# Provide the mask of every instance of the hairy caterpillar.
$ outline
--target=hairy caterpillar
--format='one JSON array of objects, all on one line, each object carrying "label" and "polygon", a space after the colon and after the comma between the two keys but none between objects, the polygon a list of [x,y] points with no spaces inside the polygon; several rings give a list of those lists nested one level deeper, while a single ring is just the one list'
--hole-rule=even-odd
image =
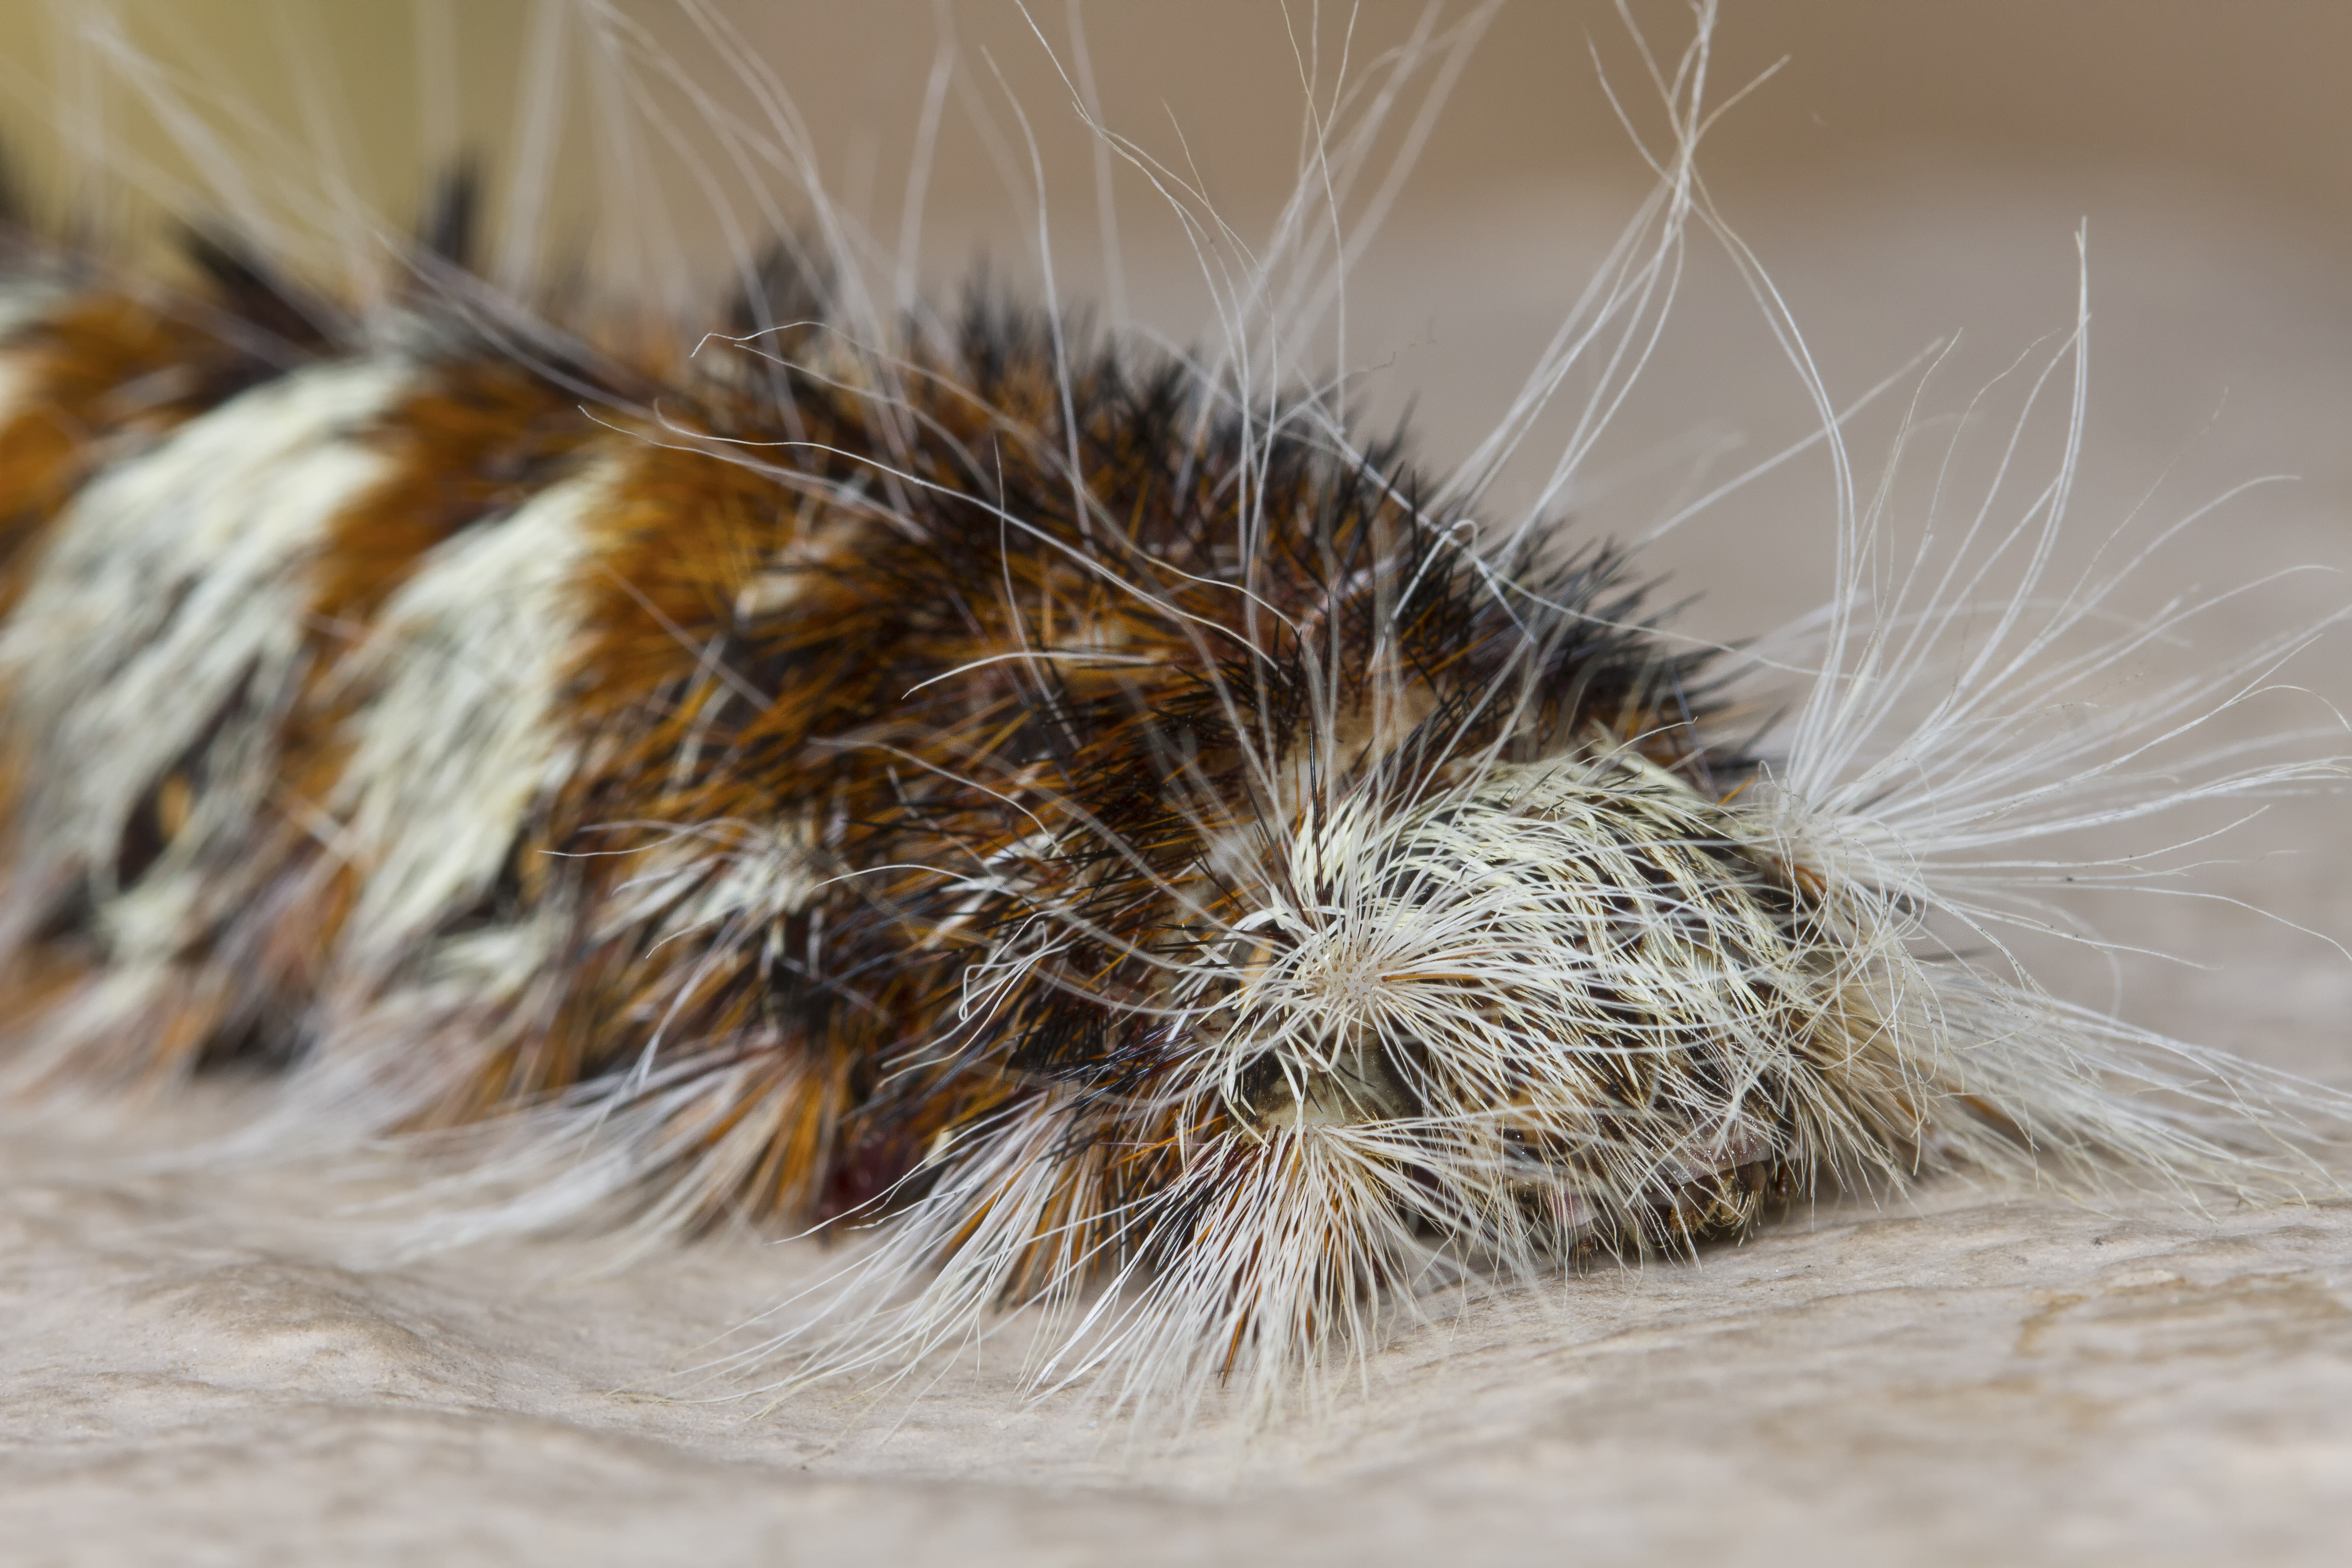
[{"label": "hairy caterpillar", "polygon": [[[877,1225],[840,1297],[782,1346],[821,1371],[887,1372],[964,1338],[1009,1302],[1049,1309],[1041,1385],[1099,1379],[1125,1404],[1182,1409],[1220,1379],[1269,1413],[1301,1372],[1369,1342],[1382,1307],[1449,1275],[1531,1276],[1589,1250],[1633,1256],[1744,1232],[1779,1195],[1968,1170],[2278,1188],[2307,1168],[2281,1135],[2335,1104],[2315,1090],[2054,1003],[2000,962],[2000,921],[2033,910],[2016,867],[2062,829],[2323,782],[2331,763],[2194,754],[2194,721],[2252,687],[2301,633],[2191,680],[2050,721],[2170,624],[2102,631],[2115,579],[2054,582],[2032,563],[2065,518],[2066,473],[1963,542],[1960,563],[1894,559],[1864,496],[1841,496],[1845,578],[1790,721],[1757,737],[1773,671],[1696,648],[1651,619],[1625,560],[1557,526],[1482,514],[1488,455],[1440,481],[1350,431],[1335,384],[1298,386],[1284,351],[1328,275],[1314,184],[1227,295],[1232,338],[1206,359],[1086,341],[1063,317],[982,298],[961,317],[900,322],[861,279],[871,260],[829,211],[742,283],[737,317],[699,353],[614,341],[467,276],[462,184],[394,296],[363,306],[306,293],[271,258],[200,247],[207,287],[162,294],[26,245],[8,298],[8,576],[10,1077],[20,1089],[173,1078],[221,1057],[284,1062],[285,1104],[251,1147],[454,1130],[479,1180],[444,1185],[426,1234],[445,1243],[630,1204],[646,1236],[740,1205],[783,1225]],[[1688,230],[1712,221],[1690,164],[1703,117],[1704,39],[1668,81],[1674,133],[1659,193],[1530,384],[1530,406],[1597,365],[1596,420],[1638,363]],[[2029,564],[1989,605],[1983,561],[2009,549]]]}]

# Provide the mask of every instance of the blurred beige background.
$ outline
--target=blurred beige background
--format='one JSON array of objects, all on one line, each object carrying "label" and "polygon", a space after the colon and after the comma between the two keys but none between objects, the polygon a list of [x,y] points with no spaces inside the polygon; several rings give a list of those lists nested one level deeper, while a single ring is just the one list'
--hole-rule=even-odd
[{"label": "blurred beige background", "polygon": [[[74,1563],[807,1562],[1433,1563],[1473,1551],[1532,1562],[2336,1563],[2352,1503],[2352,1207],[2221,1209],[1935,1187],[1917,1206],[1829,1205],[1730,1249],[1474,1304],[1397,1342],[1329,1415],[1242,1457],[1211,1426],[1174,1454],[1129,1454],[1067,1402],[1023,1406],[1008,1353],[947,1380],[903,1419],[815,1396],[763,1414],[642,1394],[823,1266],[816,1251],[719,1236],[599,1279],[594,1242],[558,1240],[366,1274],[338,1268],[332,1249],[254,1223],[309,1197],[298,1173],[194,1181],[126,1172],[118,1160],[239,1110],[204,1100],[170,1117],[93,1129],[56,1118],[0,1131],[0,1562]],[[2162,553],[2130,609],[2277,576],[2158,658],[2179,668],[2341,606],[2352,593],[2352,5],[2316,0],[1774,0],[1724,8],[1714,94],[1789,63],[1723,121],[1701,159],[1713,192],[1770,270],[1841,399],[1958,335],[1921,406],[1933,431],[2016,362],[2039,366],[2075,322],[2077,226],[2087,225],[2093,346],[2087,446],[2069,531],[2078,558],[2134,516],[2145,532],[2268,475]],[[188,212],[231,197],[316,221],[322,168],[396,216],[456,147],[507,152],[554,12],[505,0],[0,4],[0,132],[53,216],[72,204],[58,146],[99,128],[123,168]],[[1413,407],[1423,451],[1444,466],[1485,433],[1644,187],[1593,61],[1654,130],[1640,58],[1610,6],[1519,0],[1496,13],[1351,293],[1349,353],[1376,415]],[[909,155],[943,22],[961,47],[917,258],[927,286],[949,289],[981,251],[1021,289],[1037,283],[1034,217],[1016,117],[1034,130],[1064,295],[1110,306],[1091,148],[1039,43],[1009,3],[726,5],[743,47],[717,47],[675,8],[621,6],[692,86],[650,87],[644,106],[751,112],[738,59],[771,65],[807,121],[826,185],[895,246]],[[2341,796],[2282,803],[2213,856],[2198,884],[2220,900],[2134,899],[2090,910],[2111,936],[2184,961],[2059,952],[2042,973],[2054,988],[2178,1036],[2351,1083],[2352,910]],[[1189,169],[1244,234],[1263,226],[1297,170],[1303,54],[1331,72],[1346,7],[1230,1],[1143,5],[1082,7],[1097,96],[1112,126]],[[1702,485],[1807,434],[1812,416],[1736,276],[1697,244],[1672,331],[1572,502],[1580,526],[1636,537]],[[1647,559],[1703,598],[1683,619],[1727,637],[1783,622],[1828,595],[1826,469],[1797,461],[1663,540]],[[713,271],[718,233],[684,163],[658,150],[601,229],[590,196],[614,166],[580,26],[544,233],[554,258],[667,255]],[[110,14],[129,45],[260,153],[189,158],[58,42]],[[1195,262],[1139,179],[1113,180],[1129,314],[1182,341],[1206,323]],[[2352,710],[2352,652],[2339,635],[2285,672],[2296,685],[2224,721],[2236,736]],[[1411,34],[1419,5],[1364,5],[1356,60]],[[1898,397],[1852,426],[1864,483],[1892,443]],[[1669,58],[1688,29],[1683,6],[1634,0],[1633,16]],[[1075,64],[1063,0],[1034,0],[1036,26]],[[1537,478],[1514,469],[1491,502],[1524,502]],[[1994,389],[1992,428],[2016,413],[2015,376]]]},{"label": "blurred beige background", "polygon": [[[1892,163],[1922,179],[1956,162],[2077,170],[2076,188],[2092,216],[2119,184],[2155,180],[2184,191],[2219,192],[2341,247],[2352,220],[2352,101],[2341,75],[2352,53],[2352,8],[2326,0],[1736,0],[1723,8],[1715,70],[1720,87],[1746,81],[1784,57],[1788,64],[1713,143],[1708,162],[1726,186],[1769,200],[1767,182],[1837,180]],[[44,163],[52,132],[46,100],[74,84],[57,80],[58,35],[106,17],[165,62],[205,73],[241,106],[288,127],[300,124],[303,76],[357,148],[362,185],[388,197],[414,188],[420,153],[504,142],[536,9],[525,0],[5,0],[0,34],[8,39],[5,121],[13,150]],[[1035,2],[1029,12],[1048,40],[1066,50],[1070,16],[1081,16],[1101,97],[1114,122],[1156,142],[1164,104],[1217,195],[1244,212],[1287,190],[1299,92],[1290,41],[1311,31],[1309,1],[1214,0]],[[835,184],[855,187],[858,163],[899,170],[942,25],[962,43],[977,78],[994,65],[1027,106],[1055,175],[1081,147],[1029,23],[1009,0],[869,0],[839,5],[720,0],[711,8],[740,28],[821,132]],[[1517,0],[1500,8],[1423,160],[1419,196],[1632,174],[1622,137],[1592,84],[1587,39],[1633,96],[1634,60],[1612,6],[1591,0]],[[614,8],[706,72],[710,59],[673,6],[632,0]],[[1413,0],[1371,0],[1359,8],[1358,37],[1381,47],[1405,37],[1424,8]],[[993,178],[950,146],[935,186],[943,205]],[[1685,31],[1684,5],[1636,0],[1632,15],[1664,48]],[[457,66],[436,85],[419,79],[423,51]],[[1329,47],[1349,7],[1326,4],[1320,31]]]}]

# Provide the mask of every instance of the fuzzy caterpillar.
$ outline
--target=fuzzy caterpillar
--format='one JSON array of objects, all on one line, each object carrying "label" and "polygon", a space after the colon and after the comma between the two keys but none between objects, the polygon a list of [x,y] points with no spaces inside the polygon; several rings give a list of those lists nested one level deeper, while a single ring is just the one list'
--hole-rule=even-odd
[{"label": "fuzzy caterpillar", "polygon": [[[471,1163],[419,1234],[440,1245],[621,1210],[644,1238],[743,1209],[782,1226],[873,1226],[834,1296],[761,1355],[812,1373],[888,1375],[1025,1303],[1045,1309],[1036,1384],[1095,1384],[1133,1409],[1185,1412],[1222,1381],[1262,1417],[1433,1280],[1533,1277],[1589,1252],[1637,1257],[1745,1233],[1777,1202],[1842,1184],[1898,1187],[1939,1172],[2281,1191],[2322,1177],[2294,1148],[2300,1121],[2341,1114],[2322,1091],[2057,1004],[2005,964],[1950,951],[2032,907],[2001,873],[2063,830],[2328,782],[2328,759],[2177,755],[2200,719],[2251,689],[2302,634],[2049,733],[2045,722],[2172,625],[2098,632],[2116,579],[2055,584],[2032,564],[1986,616],[1981,559],[1895,561],[1860,494],[1840,495],[1843,580],[1791,721],[1751,742],[1761,670],[1679,639],[1648,612],[1628,558],[1559,528],[1481,519],[1482,479],[1524,426],[1444,480],[1355,435],[1330,388],[1287,386],[1275,343],[1326,294],[1312,185],[1224,299],[1233,338],[1214,358],[1087,339],[1063,316],[978,295],[959,317],[891,320],[831,209],[748,273],[725,333],[696,353],[614,341],[472,275],[463,181],[382,299],[310,292],[270,258],[200,243],[200,287],[169,290],[20,237],[0,312],[0,582],[8,811],[5,1077],[16,1093],[173,1081],[225,1058],[281,1065],[282,1103],[241,1145],[299,1152],[421,1134]],[[1654,330],[1687,233],[1714,225],[1691,163],[1703,118],[1706,24],[1665,95],[1675,131],[1657,194],[1530,384],[1530,407],[1597,364],[1602,418]],[[2054,480],[1981,542],[2035,557],[2064,521],[2072,442]]]}]

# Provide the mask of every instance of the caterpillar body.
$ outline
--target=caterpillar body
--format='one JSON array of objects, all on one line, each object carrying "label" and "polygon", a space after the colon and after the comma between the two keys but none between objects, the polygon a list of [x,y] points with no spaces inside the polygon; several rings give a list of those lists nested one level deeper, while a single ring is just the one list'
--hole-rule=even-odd
[{"label": "caterpillar body", "polygon": [[[1094,1384],[1132,1410],[1185,1413],[1224,1383],[1262,1419],[1435,1281],[1537,1278],[1577,1258],[1683,1251],[1831,1186],[1898,1188],[1937,1173],[2284,1192],[2323,1176],[2296,1140],[2344,1110],[2330,1093],[2054,1000],[2003,957],[2001,921],[2032,919],[2058,834],[2333,780],[2329,758],[2196,746],[2196,731],[2300,644],[2299,631],[2171,686],[2112,695],[2116,672],[2187,616],[2114,626],[2116,576],[2056,584],[2042,564],[2073,468],[1944,557],[1895,558],[1865,498],[1841,489],[1842,581],[1781,721],[1769,722],[1768,662],[1681,637],[1647,607],[1636,562],[1547,514],[1512,527],[1480,512],[1483,466],[1436,478],[1356,434],[1330,386],[1286,386],[1242,351],[1286,244],[1254,259],[1223,354],[1176,354],[977,292],[950,317],[877,309],[834,216],[776,246],[693,353],[599,335],[469,272],[470,185],[460,177],[389,296],[362,303],[309,290],[268,254],[194,240],[194,284],[165,288],[16,233],[0,299],[0,679],[7,828],[3,1076],[15,1094],[166,1083],[232,1061],[282,1073],[278,1107],[237,1146],[305,1153],[401,1134],[466,1161],[416,1234],[437,1246],[597,1215],[649,1238],[730,1212],[856,1237],[838,1283],[750,1363],[883,1377],[982,1331],[1006,1306],[1043,1308],[1035,1385]],[[1659,191],[1531,384],[1535,404],[1594,362],[1605,416],[1689,228],[1714,222],[1690,171],[1701,115],[1705,22],[1667,96],[1675,132]],[[1990,608],[1987,560],[2026,562]]]}]

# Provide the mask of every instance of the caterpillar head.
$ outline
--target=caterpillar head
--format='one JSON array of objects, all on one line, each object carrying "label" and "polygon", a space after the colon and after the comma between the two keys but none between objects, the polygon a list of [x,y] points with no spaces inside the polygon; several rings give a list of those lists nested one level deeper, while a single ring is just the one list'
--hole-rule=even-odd
[{"label": "caterpillar head", "polygon": [[1233,924],[1191,991],[1194,1121],[1211,1110],[1246,1139],[1316,1136],[1348,1143],[1400,1172],[1392,1191],[1417,1231],[1520,1261],[1592,1243],[1641,1248],[1746,1226],[1768,1186],[1809,1175],[1826,1118],[1840,1115],[1869,1066],[1872,1033],[1851,954],[1761,850],[1742,818],[1637,752],[1620,751],[1491,769],[1474,784],[1398,811],[1370,790],[1288,837],[1282,897]]}]

